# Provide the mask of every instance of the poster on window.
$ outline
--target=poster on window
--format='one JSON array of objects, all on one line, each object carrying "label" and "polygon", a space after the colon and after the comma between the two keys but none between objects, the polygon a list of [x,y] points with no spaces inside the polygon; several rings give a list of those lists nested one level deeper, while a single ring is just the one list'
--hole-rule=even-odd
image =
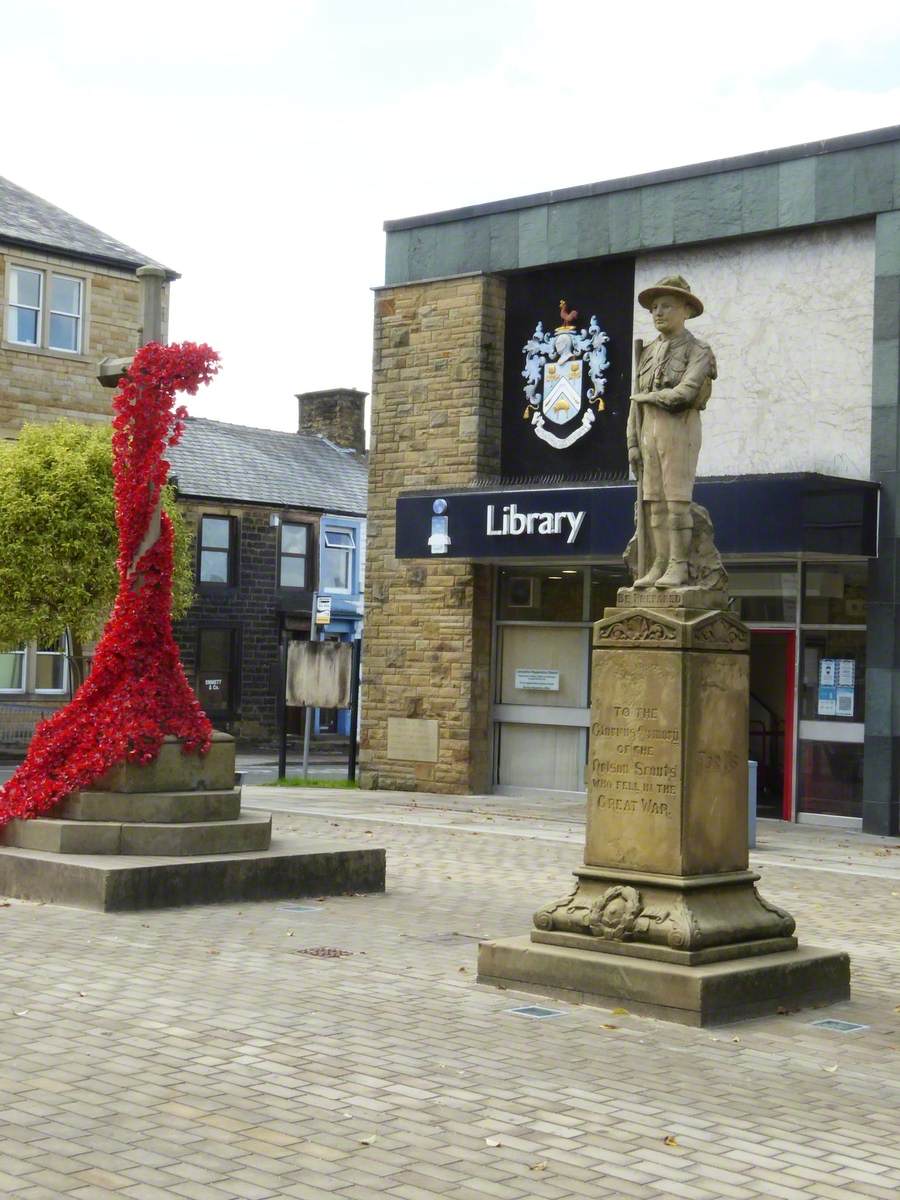
[{"label": "poster on window", "polygon": [[854,716],[854,686],[837,686],[836,690],[836,715],[840,717],[851,718]]},{"label": "poster on window", "polygon": [[836,660],[833,658],[823,658],[820,660],[819,669],[819,683],[820,687],[831,687],[835,686],[836,680]]},{"label": "poster on window", "polygon": [[836,684],[840,687],[848,687],[852,689],[855,684],[855,659],[836,659]]},{"label": "poster on window", "polygon": [[837,716],[837,687],[829,685],[819,685],[818,692],[817,714],[820,716]]}]

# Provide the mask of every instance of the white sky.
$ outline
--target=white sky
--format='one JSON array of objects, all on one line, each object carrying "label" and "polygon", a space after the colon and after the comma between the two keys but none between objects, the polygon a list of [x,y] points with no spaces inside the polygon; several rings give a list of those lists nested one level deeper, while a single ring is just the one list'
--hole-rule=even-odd
[{"label": "white sky", "polygon": [[210,342],[224,358],[221,377],[189,406],[194,414],[253,425],[295,428],[295,392],[339,385],[371,389],[372,286],[383,282],[384,220],[900,123],[900,4],[869,0],[847,3],[758,0],[754,3],[548,2],[541,0],[216,0],[80,0],[0,0],[0,68],[5,102],[0,147],[0,173],[182,273],[174,287],[170,337]]}]

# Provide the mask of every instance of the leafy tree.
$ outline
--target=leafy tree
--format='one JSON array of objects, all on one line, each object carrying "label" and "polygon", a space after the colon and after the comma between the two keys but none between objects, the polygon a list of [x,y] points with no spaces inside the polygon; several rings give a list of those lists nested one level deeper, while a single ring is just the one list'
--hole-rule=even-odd
[{"label": "leafy tree", "polygon": [[[18,440],[0,444],[0,649],[32,639],[48,646],[69,629],[75,658],[81,658],[80,645],[97,637],[109,613],[117,591],[117,533],[113,492],[111,433],[109,426],[79,424],[62,420],[53,424],[24,425]],[[191,534],[175,503],[173,488],[166,487],[163,504],[173,521],[175,535],[174,618],[184,615],[193,600]]]}]

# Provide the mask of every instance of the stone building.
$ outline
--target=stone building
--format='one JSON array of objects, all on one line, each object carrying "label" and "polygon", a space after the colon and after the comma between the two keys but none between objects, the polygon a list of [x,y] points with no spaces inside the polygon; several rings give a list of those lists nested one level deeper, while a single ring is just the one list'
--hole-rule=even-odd
[{"label": "stone building", "polygon": [[[97,381],[102,359],[130,356],[138,348],[141,322],[141,287],[135,271],[145,265],[161,265],[11,182],[0,177],[0,299],[3,305],[2,338],[0,342],[0,437],[12,438],[24,422],[52,421],[62,417],[88,421],[109,419],[111,392]],[[179,276],[164,267],[162,327],[166,327],[169,283]]]},{"label": "stone building", "polygon": [[[634,484],[628,480],[625,439],[634,339],[656,335],[636,294],[665,275],[682,274],[707,307],[690,329],[715,347],[720,372],[704,420],[696,499],[709,509],[730,574],[734,608],[752,628],[750,749],[759,766],[759,811],[791,819],[836,822],[880,833],[898,833],[900,782],[900,610],[896,583],[900,329],[900,127],[386,223],[386,273],[376,299],[361,780],[366,785],[448,791],[583,792],[589,721],[589,630],[625,579],[621,554],[633,527]],[[584,354],[570,365],[575,381],[550,410],[553,329],[571,322],[583,336]]]},{"label": "stone building", "polygon": [[[332,596],[332,622],[318,633],[324,639],[350,641],[360,637],[362,622],[362,581],[365,552],[367,467],[364,454],[363,393],[347,389],[299,394],[299,432],[291,433],[188,417],[182,442],[169,453],[179,503],[194,531],[197,600],[175,629],[186,670],[201,703],[216,725],[240,737],[269,740],[276,735],[281,639],[309,639],[314,593]],[[317,729],[348,733],[349,712],[319,714]],[[288,710],[288,729],[300,733],[303,711]]]},{"label": "stone building", "polygon": [[[131,356],[139,344],[142,320],[142,286],[136,271],[149,265],[161,279],[162,323],[166,327],[169,285],[178,274],[7,180],[0,177],[0,438],[14,439],[25,422],[51,422],[62,418],[88,422],[110,420],[112,392],[97,380],[103,359]],[[68,693],[67,665],[60,647],[28,644],[0,654],[0,745],[16,748],[27,746],[36,720],[61,705]]]}]

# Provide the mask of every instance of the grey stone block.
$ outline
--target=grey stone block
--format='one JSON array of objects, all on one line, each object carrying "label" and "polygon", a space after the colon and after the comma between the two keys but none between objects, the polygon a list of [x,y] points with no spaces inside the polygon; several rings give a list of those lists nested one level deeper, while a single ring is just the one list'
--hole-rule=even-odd
[{"label": "grey stone block", "polygon": [[219,791],[127,793],[87,791],[71,795],[59,805],[52,816],[73,821],[154,822],[158,823],[235,820],[240,814],[241,788]]},{"label": "grey stone block", "polygon": [[388,285],[404,283],[409,280],[409,258],[411,235],[410,230],[399,230],[387,233],[386,244],[385,282]]},{"label": "grey stone block", "polygon": [[878,275],[874,282],[874,313],[873,336],[875,341],[892,341],[900,338],[900,275]]},{"label": "grey stone block", "polygon": [[744,233],[759,232],[776,228],[778,223],[778,168],[777,163],[745,170],[742,174],[742,229]]},{"label": "grey stone block", "polygon": [[515,269],[518,265],[518,214],[513,212],[492,214],[488,217],[489,229],[489,268],[493,271]]},{"label": "grey stone block", "polygon": [[629,191],[613,193],[608,196],[609,209],[610,252],[632,251],[640,247],[641,193],[640,188]]},{"label": "grey stone block", "polygon": [[643,188],[639,191],[640,201],[640,246],[644,248],[670,245],[675,237],[675,212],[676,184],[661,184],[656,186]]},{"label": "grey stone block", "polygon": [[234,742],[231,736],[216,730],[209,752],[205,755],[182,753],[182,743],[174,737],[166,737],[156,759],[149,764],[125,763],[115,766],[95,783],[92,790],[122,792],[159,792],[232,789],[235,782],[234,759]]},{"label": "grey stone block", "polygon": [[888,212],[879,214],[876,220],[875,253],[875,272],[876,278],[883,276],[900,275],[900,212]]},{"label": "grey stone block", "polygon": [[266,852],[166,859],[82,855],[61,857],[50,853],[12,848],[0,848],[0,894],[23,899],[102,911],[128,911],[206,904],[385,891],[385,851],[380,848],[335,846],[320,841],[286,838],[274,842]]},{"label": "grey stone block", "polygon": [[816,159],[816,221],[841,219],[853,214],[855,210],[854,202],[853,163],[855,151],[845,151],[821,156]]},{"label": "grey stone block", "polygon": [[874,341],[873,346],[873,379],[872,408],[884,405],[897,406],[900,395],[900,340],[895,339],[883,341]]},{"label": "grey stone block", "polygon": [[599,195],[572,202],[577,205],[578,235],[578,257],[599,257],[609,253],[610,243],[609,214],[609,196]]},{"label": "grey stone block", "polygon": [[850,996],[850,961],[847,953],[819,950],[811,947],[697,966],[684,966],[638,958],[532,943],[527,936],[479,945],[478,982],[607,1007],[627,1003],[631,1011],[689,1025],[708,1026],[756,1016],[844,1001]]},{"label": "grey stone block", "polygon": [[518,258],[520,267],[544,265],[548,260],[548,209],[546,205],[536,206],[518,211]]},{"label": "grey stone block", "polygon": [[579,205],[582,201],[573,201],[555,204],[549,208],[548,225],[548,250],[549,262],[563,262],[579,258]]},{"label": "grey stone block", "polygon": [[699,241],[709,236],[711,179],[707,176],[685,181],[672,185],[674,200],[673,229],[675,242],[681,243]]},{"label": "grey stone block", "polygon": [[816,158],[807,158],[788,161],[778,164],[778,223],[781,228],[814,223],[816,194],[815,189]]},{"label": "grey stone block", "polygon": [[891,209],[893,203],[894,177],[894,146],[889,143],[860,148],[853,154],[853,212],[860,215]]},{"label": "grey stone block", "polygon": [[246,813],[234,820],[191,823],[128,823],[40,818],[12,821],[2,830],[3,842],[7,846],[62,854],[169,856],[184,856],[244,852],[267,849],[271,836],[271,815],[262,813]]},{"label": "grey stone block", "polygon": [[699,240],[705,240],[711,237],[727,237],[739,235],[742,231],[742,189],[741,172],[733,171],[709,177],[709,198],[708,205],[709,223],[707,231]]}]

